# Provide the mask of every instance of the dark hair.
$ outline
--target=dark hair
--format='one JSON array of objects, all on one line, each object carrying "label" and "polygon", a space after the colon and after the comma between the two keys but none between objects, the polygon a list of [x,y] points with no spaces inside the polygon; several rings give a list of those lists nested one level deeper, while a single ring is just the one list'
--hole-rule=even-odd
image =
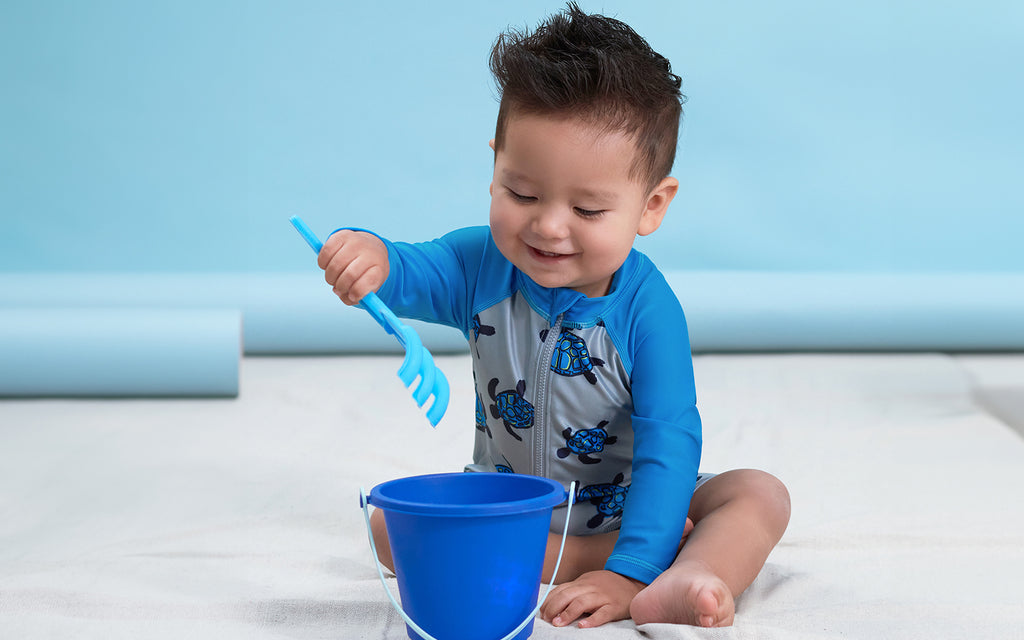
[{"label": "dark hair", "polygon": [[647,42],[625,23],[602,15],[588,15],[571,1],[565,11],[551,16],[531,34],[513,29],[498,36],[491,51],[490,64],[501,97],[495,136],[495,151],[502,149],[506,127],[513,114],[573,116],[600,124],[610,131],[622,131],[634,137],[638,153],[631,172],[631,177],[645,179],[651,188],[670,173],[674,161],[682,104],[686,99],[680,91],[681,78],[672,73],[668,60],[653,50]]}]

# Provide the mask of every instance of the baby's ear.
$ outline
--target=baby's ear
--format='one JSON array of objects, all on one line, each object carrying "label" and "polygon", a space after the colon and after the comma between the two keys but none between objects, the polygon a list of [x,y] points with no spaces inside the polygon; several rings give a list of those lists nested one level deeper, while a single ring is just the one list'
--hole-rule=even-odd
[{"label": "baby's ear", "polygon": [[678,191],[679,185],[678,181],[671,176],[665,178],[652,190],[647,199],[637,232],[641,236],[649,235],[658,229],[663,220],[669,205]]},{"label": "baby's ear", "polygon": [[495,139],[492,138],[489,142],[488,144],[492,151],[496,150],[495,149]]}]

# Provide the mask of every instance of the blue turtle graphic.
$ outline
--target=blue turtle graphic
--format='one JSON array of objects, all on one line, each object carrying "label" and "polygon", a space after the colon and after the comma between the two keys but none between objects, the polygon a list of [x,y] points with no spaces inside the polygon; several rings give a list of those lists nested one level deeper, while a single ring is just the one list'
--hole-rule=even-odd
[{"label": "blue turtle graphic", "polygon": [[555,454],[560,458],[565,458],[571,454],[576,454],[581,462],[585,464],[595,464],[601,462],[599,458],[590,457],[590,454],[603,451],[605,445],[614,444],[617,440],[617,436],[609,436],[605,428],[609,421],[601,421],[595,428],[578,430],[574,434],[572,429],[568,427],[561,432],[566,441],[566,446],[558,449]]},{"label": "blue turtle graphic", "polygon": [[[593,371],[594,366],[603,367],[605,362],[598,358],[591,356],[585,342],[582,338],[568,330],[564,329],[560,333],[553,353],[550,367],[552,371],[562,376],[571,377],[581,375],[591,384],[596,384],[597,378]],[[541,341],[545,342],[550,331],[546,329],[540,332]]]},{"label": "blue turtle graphic", "polygon": [[490,336],[495,335],[496,330],[494,326],[483,324],[478,313],[472,317],[472,324],[471,328],[474,336],[474,350],[478,358],[480,357],[479,348],[477,344],[481,335]]},{"label": "blue turtle graphic", "polygon": [[488,424],[482,401],[478,392],[476,398],[475,417],[476,429],[485,433],[490,438],[494,438]]},{"label": "blue turtle graphic", "polygon": [[526,429],[532,427],[534,423],[534,407],[523,396],[525,392],[526,384],[524,380],[519,380],[514,390],[506,390],[496,394],[496,389],[499,382],[498,378],[492,378],[488,385],[488,394],[495,403],[490,405],[490,411],[494,418],[502,420],[508,433],[521,442],[522,438],[512,429]]},{"label": "blue turtle graphic", "polygon": [[577,492],[577,501],[588,500],[597,507],[597,514],[586,523],[589,528],[597,528],[607,518],[621,516],[624,503],[629,487],[619,486],[625,477],[620,471],[615,477],[611,483],[607,484],[588,485]]}]

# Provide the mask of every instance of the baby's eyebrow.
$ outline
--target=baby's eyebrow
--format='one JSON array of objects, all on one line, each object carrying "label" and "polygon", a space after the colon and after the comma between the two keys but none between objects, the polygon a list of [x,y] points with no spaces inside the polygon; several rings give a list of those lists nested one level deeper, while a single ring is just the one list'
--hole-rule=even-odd
[{"label": "baby's eyebrow", "polygon": [[525,174],[515,170],[508,168],[503,168],[501,173],[503,178],[508,179],[528,182],[532,182],[531,178]]},{"label": "baby's eyebrow", "polygon": [[602,202],[615,201],[616,195],[614,192],[606,190],[586,188],[582,188],[578,190],[578,194],[583,197],[595,199]]}]

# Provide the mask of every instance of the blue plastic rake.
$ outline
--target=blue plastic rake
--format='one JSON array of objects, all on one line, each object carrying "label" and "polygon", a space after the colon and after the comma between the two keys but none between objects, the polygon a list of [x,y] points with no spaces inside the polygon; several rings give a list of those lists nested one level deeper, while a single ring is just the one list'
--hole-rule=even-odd
[{"label": "blue plastic rake", "polygon": [[[421,383],[413,390],[413,397],[419,407],[423,406],[432,395],[434,399],[426,414],[428,421],[435,427],[445,414],[449,399],[449,384],[443,373],[436,365],[430,352],[423,346],[420,338],[414,329],[402,323],[375,293],[371,292],[365,296],[358,305],[364,309],[390,334],[394,335],[405,350],[405,358],[397,374],[408,389],[418,377]],[[290,222],[318,255],[322,247],[322,243],[308,226],[297,216],[292,216]]]}]

